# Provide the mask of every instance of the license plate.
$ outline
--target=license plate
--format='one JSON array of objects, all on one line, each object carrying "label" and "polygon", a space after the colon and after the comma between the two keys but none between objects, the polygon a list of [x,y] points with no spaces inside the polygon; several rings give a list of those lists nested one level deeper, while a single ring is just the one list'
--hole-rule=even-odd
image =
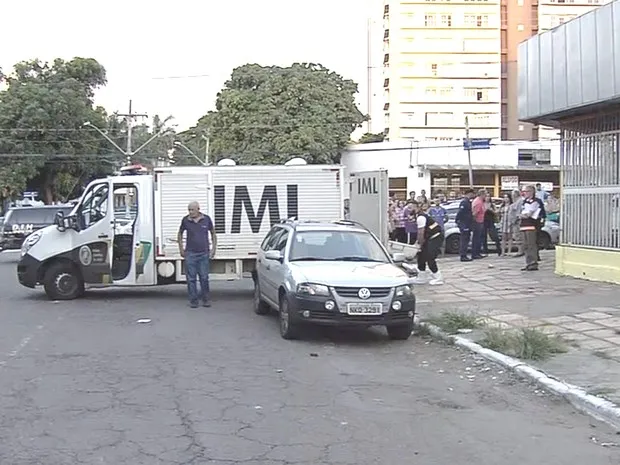
[{"label": "license plate", "polygon": [[350,315],[382,315],[382,304],[378,303],[348,303],[347,306],[347,313]]}]

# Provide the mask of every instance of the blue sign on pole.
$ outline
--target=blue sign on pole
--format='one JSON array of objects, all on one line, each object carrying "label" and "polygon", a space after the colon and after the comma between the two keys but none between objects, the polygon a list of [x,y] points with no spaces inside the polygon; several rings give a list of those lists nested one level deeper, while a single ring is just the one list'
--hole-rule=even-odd
[{"label": "blue sign on pole", "polygon": [[466,150],[480,150],[489,149],[490,145],[491,139],[484,139],[479,138],[475,139],[468,139],[470,140],[465,139],[463,142],[463,148]]}]

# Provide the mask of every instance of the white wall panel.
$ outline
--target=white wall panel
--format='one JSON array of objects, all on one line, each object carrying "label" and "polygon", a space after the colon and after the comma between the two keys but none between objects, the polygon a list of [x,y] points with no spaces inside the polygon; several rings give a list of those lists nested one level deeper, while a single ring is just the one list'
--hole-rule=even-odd
[{"label": "white wall panel", "polygon": [[519,118],[524,121],[549,122],[568,113],[593,104],[599,104],[612,100],[620,100],[620,1],[617,0],[581,16],[558,27],[533,37],[519,45],[518,61],[519,65]]}]

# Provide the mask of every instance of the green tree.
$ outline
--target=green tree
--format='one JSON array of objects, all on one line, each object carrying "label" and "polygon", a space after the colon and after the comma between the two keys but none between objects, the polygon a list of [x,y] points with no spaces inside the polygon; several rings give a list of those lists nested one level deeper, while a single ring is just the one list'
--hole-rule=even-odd
[{"label": "green tree", "polygon": [[100,107],[95,108],[93,102],[95,90],[106,84],[106,73],[104,67],[93,58],[75,58],[69,61],[57,59],[50,63],[34,60],[20,62],[15,65],[11,74],[4,76],[7,87],[0,96],[0,153],[13,155],[4,159],[0,171],[0,183],[13,194],[22,190],[31,179],[38,181],[43,199],[47,204],[56,199],[58,189],[66,191],[73,182],[110,166],[116,159],[108,159],[110,151],[103,143],[100,137],[96,137],[82,126],[87,120],[98,126],[106,125],[107,113]]},{"label": "green tree", "polygon": [[310,163],[331,163],[337,161],[340,152],[349,142],[351,133],[366,119],[354,103],[358,84],[348,80],[318,64],[297,63],[287,68],[273,66],[267,67],[251,64],[236,68],[217,97],[216,110],[204,116],[196,127],[199,131],[210,134],[212,152],[216,159],[230,157],[242,164],[280,164],[293,157],[302,157]]},{"label": "green tree", "polygon": [[385,138],[385,137],[384,133],[365,133],[367,134],[363,134],[357,143],[361,144],[372,143],[383,142]]}]

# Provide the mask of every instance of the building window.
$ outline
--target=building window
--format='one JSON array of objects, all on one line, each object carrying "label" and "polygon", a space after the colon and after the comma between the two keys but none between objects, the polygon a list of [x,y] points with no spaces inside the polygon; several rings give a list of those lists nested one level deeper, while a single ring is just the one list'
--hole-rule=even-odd
[{"label": "building window", "polygon": [[478,102],[489,102],[489,89],[469,88],[464,88],[464,95],[466,99],[470,100],[474,100]]},{"label": "building window", "polygon": [[426,14],[424,18],[424,23],[425,27],[436,27],[436,16],[433,14]]},{"label": "building window", "polygon": [[442,98],[446,98],[451,96],[453,91],[453,88],[451,87],[443,87],[439,89],[439,94]]},{"label": "building window", "polygon": [[489,26],[489,15],[476,15],[466,14],[464,17],[465,26],[472,28],[480,28]]},{"label": "building window", "polygon": [[518,149],[518,165],[551,165],[551,149]]},{"label": "building window", "polygon": [[440,127],[451,126],[453,121],[453,113],[449,112],[426,112],[425,115],[425,126],[434,127]]},{"label": "building window", "polygon": [[452,25],[452,16],[449,14],[442,14],[440,17],[440,23],[442,27],[451,27]]},{"label": "building window", "polygon": [[415,123],[415,114],[412,112],[403,112],[402,115],[403,124],[412,125]]},{"label": "building window", "polygon": [[487,113],[470,113],[466,115],[470,125],[476,127],[487,127],[491,125],[491,114]]}]

